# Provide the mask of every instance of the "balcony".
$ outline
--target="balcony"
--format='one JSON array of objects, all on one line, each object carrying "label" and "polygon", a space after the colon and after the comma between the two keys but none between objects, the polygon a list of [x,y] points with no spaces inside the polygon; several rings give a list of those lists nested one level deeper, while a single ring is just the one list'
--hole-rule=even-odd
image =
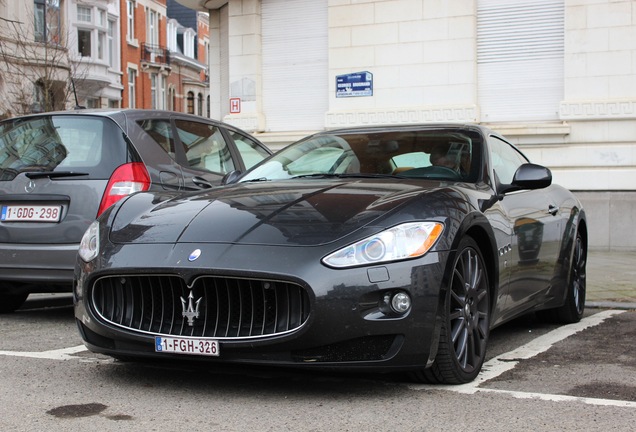
[{"label": "balcony", "polygon": [[143,62],[157,64],[170,65],[170,52],[168,48],[160,45],[156,45],[148,44],[142,41],[141,46],[142,51],[141,52],[142,56],[141,61]]}]

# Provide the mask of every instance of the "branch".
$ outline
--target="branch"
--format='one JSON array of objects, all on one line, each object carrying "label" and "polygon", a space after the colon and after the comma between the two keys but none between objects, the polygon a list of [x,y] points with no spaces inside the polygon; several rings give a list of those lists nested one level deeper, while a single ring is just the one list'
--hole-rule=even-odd
[{"label": "branch", "polygon": [[24,24],[22,22],[8,19],[3,17],[0,17],[0,20],[10,23],[20,24]]}]

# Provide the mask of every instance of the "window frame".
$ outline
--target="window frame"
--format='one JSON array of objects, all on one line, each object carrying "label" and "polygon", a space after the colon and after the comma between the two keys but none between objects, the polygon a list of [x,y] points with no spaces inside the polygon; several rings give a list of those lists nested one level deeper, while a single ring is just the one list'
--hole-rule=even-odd
[{"label": "window frame", "polygon": [[[493,178],[496,178],[500,184],[505,185],[512,183],[516,170],[522,165],[526,163],[531,163],[529,159],[520,151],[514,146],[499,136],[490,134],[488,137],[488,146],[489,148],[491,168],[490,169],[493,174]],[[519,159],[513,163],[518,163],[518,164],[512,173],[512,177],[510,177],[509,182],[505,181],[509,179],[503,179],[496,170],[494,157],[495,153],[501,160],[510,161],[510,159],[501,156],[500,152],[495,150],[495,145],[492,144],[495,143],[504,149],[511,150],[503,152],[503,153],[516,156]],[[500,171],[502,176],[504,173]],[[503,166],[502,164],[497,166]],[[509,172],[504,174],[510,174]]]},{"label": "window frame", "polygon": [[[78,33],[77,39],[78,43],[77,47],[78,53],[80,57],[87,58],[92,58],[92,31],[88,29],[84,28],[79,28],[78,26],[77,31],[77,35]],[[87,36],[87,40],[81,35],[83,34]]]},{"label": "window frame", "polygon": [[146,40],[148,44],[154,46],[159,45],[159,35],[158,12],[153,9],[148,8],[146,15],[146,27],[147,29]]},{"label": "window frame", "polygon": [[[180,164],[190,169],[204,173],[209,173],[217,175],[224,175],[233,170],[241,168],[242,162],[242,158],[236,154],[236,147],[234,141],[229,137],[225,128],[220,125],[204,121],[193,120],[189,118],[177,117],[173,117],[173,123],[174,127],[173,134],[178,143],[178,147],[183,150],[183,159]],[[182,139],[182,133],[186,133],[195,135],[194,131],[189,131],[182,126],[183,123],[194,124],[200,127],[204,126],[208,128],[214,128],[215,132],[206,139],[216,136],[220,139],[223,148],[220,150],[230,158],[219,164],[219,167],[226,171],[214,171],[205,167],[195,166],[191,164],[188,158],[188,153],[190,149],[190,144],[186,142]]]},{"label": "window frame", "polygon": [[135,22],[136,0],[127,0],[127,33],[126,35],[127,41],[131,42],[135,40]]},{"label": "window frame", "polygon": [[116,68],[116,52],[115,48],[116,44],[116,31],[117,21],[113,19],[107,18],[107,34],[106,38],[107,40],[108,58],[108,62],[111,68]]},{"label": "window frame", "polygon": [[188,91],[186,95],[187,95],[186,113],[194,115],[195,104],[194,101],[195,97],[194,92],[190,91]]},{"label": "window frame", "polygon": [[158,74],[150,74],[149,79],[150,77],[150,84],[151,104],[151,108],[153,109],[157,109],[157,82]]},{"label": "window frame", "polygon": [[132,68],[128,68],[128,108],[132,109],[136,108],[136,96],[135,92],[136,88],[136,81],[137,71]]},{"label": "window frame", "polygon": [[[37,42],[52,43],[58,45],[61,43],[60,36],[61,10],[61,4],[60,0],[34,0],[33,5],[34,3],[34,40]],[[57,24],[55,28],[53,24]]]}]

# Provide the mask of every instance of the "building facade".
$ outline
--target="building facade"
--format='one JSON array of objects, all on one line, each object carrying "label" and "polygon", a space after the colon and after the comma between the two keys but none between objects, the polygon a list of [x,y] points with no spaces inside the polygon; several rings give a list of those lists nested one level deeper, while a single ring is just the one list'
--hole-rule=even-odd
[{"label": "building facade", "polygon": [[[209,92],[209,86],[206,80],[208,72],[207,64],[198,57],[205,59],[204,49],[199,49],[199,41],[203,42],[208,40],[208,18],[207,13],[198,12],[166,0],[121,0],[120,12],[123,18],[121,28],[122,51],[121,60],[123,77],[122,108],[140,108],[165,109],[191,113],[196,115],[209,116],[206,103]],[[191,19],[188,22],[192,27],[183,24],[184,16]]]},{"label": "building facade", "polygon": [[73,66],[74,74],[73,86],[77,95],[77,103],[88,108],[116,108],[121,106],[122,90],[121,54],[120,35],[119,29],[120,23],[120,9],[119,0],[105,0],[89,2],[78,0],[67,0],[65,10],[65,21],[68,25],[69,55]]},{"label": "building facade", "polygon": [[63,0],[32,0],[23,2],[0,2],[0,65],[0,117],[5,118],[23,114],[67,108],[69,103],[69,81],[75,73],[69,54],[72,43],[66,18],[67,6]]},{"label": "building facade", "polygon": [[2,79],[0,90],[2,103],[6,105],[2,110],[5,117],[16,115],[72,108],[77,105],[94,108],[119,107],[122,94],[120,56],[119,23],[119,0],[99,0],[88,2],[77,0],[33,0],[24,2],[0,2],[0,48]]},{"label": "building facade", "polygon": [[173,0],[167,0],[168,26],[167,32],[168,46],[171,56],[172,72],[168,84],[169,88],[168,93],[169,97],[167,109],[184,112],[210,118],[209,99],[208,66],[206,62],[206,53],[209,42],[209,18],[207,13],[195,11],[180,4]]},{"label": "building facade", "polygon": [[120,11],[122,17],[121,34],[121,44],[122,84],[124,88],[122,94],[122,108],[164,108],[166,104],[167,84],[167,77],[171,74],[170,55],[166,45],[167,29],[166,6],[165,0],[121,0]]},{"label": "building facade", "polygon": [[176,0],[184,5],[210,14],[210,91],[212,116],[255,133],[274,150],[312,131],[348,126],[441,121],[485,124],[505,135],[534,162],[550,167],[556,182],[575,191],[583,201],[590,219],[590,246],[597,249],[636,250],[636,234],[631,228],[636,208],[636,1],[622,0]]}]

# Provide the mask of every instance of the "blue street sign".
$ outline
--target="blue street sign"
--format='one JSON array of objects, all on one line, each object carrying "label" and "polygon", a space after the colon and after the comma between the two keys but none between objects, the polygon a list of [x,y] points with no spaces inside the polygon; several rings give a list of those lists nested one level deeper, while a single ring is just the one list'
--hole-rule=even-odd
[{"label": "blue street sign", "polygon": [[350,97],[373,96],[373,74],[369,72],[359,72],[350,74],[340,75],[336,77],[336,97]]}]

